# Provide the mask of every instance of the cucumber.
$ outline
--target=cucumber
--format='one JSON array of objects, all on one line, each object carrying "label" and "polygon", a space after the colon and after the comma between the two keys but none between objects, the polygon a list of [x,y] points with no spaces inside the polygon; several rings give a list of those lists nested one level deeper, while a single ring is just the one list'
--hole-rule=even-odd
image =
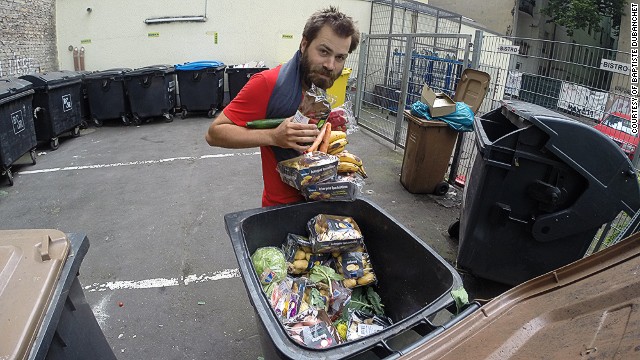
[{"label": "cucumber", "polygon": [[267,119],[257,120],[249,122],[247,122],[246,127],[252,129],[270,129],[278,127],[285,119],[283,118],[275,118],[273,119]]}]

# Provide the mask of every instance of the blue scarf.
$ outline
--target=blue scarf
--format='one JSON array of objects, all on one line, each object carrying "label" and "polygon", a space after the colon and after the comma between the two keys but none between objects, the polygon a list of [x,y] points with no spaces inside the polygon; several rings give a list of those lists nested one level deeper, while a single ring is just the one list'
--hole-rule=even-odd
[{"label": "blue scarf", "polygon": [[[301,52],[298,50],[290,61],[282,65],[278,75],[277,81],[268,103],[266,114],[266,118],[284,118],[292,116],[295,114],[302,100],[302,85],[300,71]],[[299,152],[293,149],[287,149],[275,146],[272,146],[277,161],[286,160],[300,155]]]}]

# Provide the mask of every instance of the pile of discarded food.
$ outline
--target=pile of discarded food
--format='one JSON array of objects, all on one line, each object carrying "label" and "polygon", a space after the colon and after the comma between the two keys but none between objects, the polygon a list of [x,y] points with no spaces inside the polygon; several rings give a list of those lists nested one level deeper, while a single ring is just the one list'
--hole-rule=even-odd
[{"label": "pile of discarded food", "polygon": [[320,214],[307,221],[307,237],[297,234],[288,234],[281,248],[265,247],[257,249],[251,258],[266,295],[275,313],[292,339],[310,348],[322,349],[362,338],[391,326],[392,322],[384,313],[384,307],[379,296],[374,289],[377,279],[359,227],[351,217]]}]

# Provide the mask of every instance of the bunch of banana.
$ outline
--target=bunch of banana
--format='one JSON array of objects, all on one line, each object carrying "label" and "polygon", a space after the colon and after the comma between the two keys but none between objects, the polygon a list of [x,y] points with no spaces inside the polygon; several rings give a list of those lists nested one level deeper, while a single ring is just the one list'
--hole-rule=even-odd
[{"label": "bunch of banana", "polygon": [[327,152],[329,154],[335,155],[343,151],[348,142],[346,138],[346,133],[342,131],[332,131],[329,140],[329,146]]},{"label": "bunch of banana", "polygon": [[357,156],[348,152],[344,150],[334,155],[336,155],[339,159],[338,168],[338,173],[356,173],[360,174],[364,178],[368,178],[364,168],[362,160]]}]

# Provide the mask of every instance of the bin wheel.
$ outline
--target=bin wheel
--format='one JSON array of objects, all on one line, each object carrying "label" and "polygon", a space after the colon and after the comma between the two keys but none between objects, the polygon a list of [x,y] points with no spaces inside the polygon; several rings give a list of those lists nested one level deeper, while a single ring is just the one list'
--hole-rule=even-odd
[{"label": "bin wheel", "polygon": [[130,125],[130,121],[129,119],[126,115],[122,115],[121,118],[122,122],[125,126],[129,126]]},{"label": "bin wheel", "polygon": [[450,237],[454,239],[458,239],[459,238],[460,224],[460,220],[457,220],[448,227],[448,233]]},{"label": "bin wheel", "polygon": [[216,109],[210,109],[207,114],[208,119],[209,118],[213,118],[216,112]]},{"label": "bin wheel", "polygon": [[36,165],[36,149],[34,148],[30,150],[30,156],[32,160],[32,165]]},{"label": "bin wheel", "polygon": [[74,137],[79,137],[80,135],[80,126],[75,126],[71,131],[71,136]]},{"label": "bin wheel", "polygon": [[59,147],[59,138],[57,137],[53,138],[52,138],[50,142],[50,146],[52,150],[57,150]]},{"label": "bin wheel", "polygon": [[137,126],[141,125],[141,121],[142,122],[139,116],[134,114],[133,117],[132,124],[136,126]]},{"label": "bin wheel", "polygon": [[181,114],[181,118],[184,119],[187,117],[187,113],[188,113],[187,109],[182,109]]},{"label": "bin wheel", "polygon": [[8,168],[5,168],[4,172],[6,175],[8,179],[10,187],[14,185],[14,181],[13,176],[11,169],[7,167]]},{"label": "bin wheel", "polygon": [[93,122],[96,127],[102,127],[103,125],[103,121],[96,118],[93,118]]},{"label": "bin wheel", "polygon": [[440,196],[444,195],[448,192],[449,188],[449,184],[446,182],[441,182],[437,184],[434,191],[434,194]]},{"label": "bin wheel", "polygon": [[80,129],[87,129],[88,127],[88,123],[87,121],[83,119],[80,124]]},{"label": "bin wheel", "polygon": [[169,113],[167,113],[163,114],[163,115],[165,119],[165,123],[166,122],[168,123],[173,121],[173,115]]}]

